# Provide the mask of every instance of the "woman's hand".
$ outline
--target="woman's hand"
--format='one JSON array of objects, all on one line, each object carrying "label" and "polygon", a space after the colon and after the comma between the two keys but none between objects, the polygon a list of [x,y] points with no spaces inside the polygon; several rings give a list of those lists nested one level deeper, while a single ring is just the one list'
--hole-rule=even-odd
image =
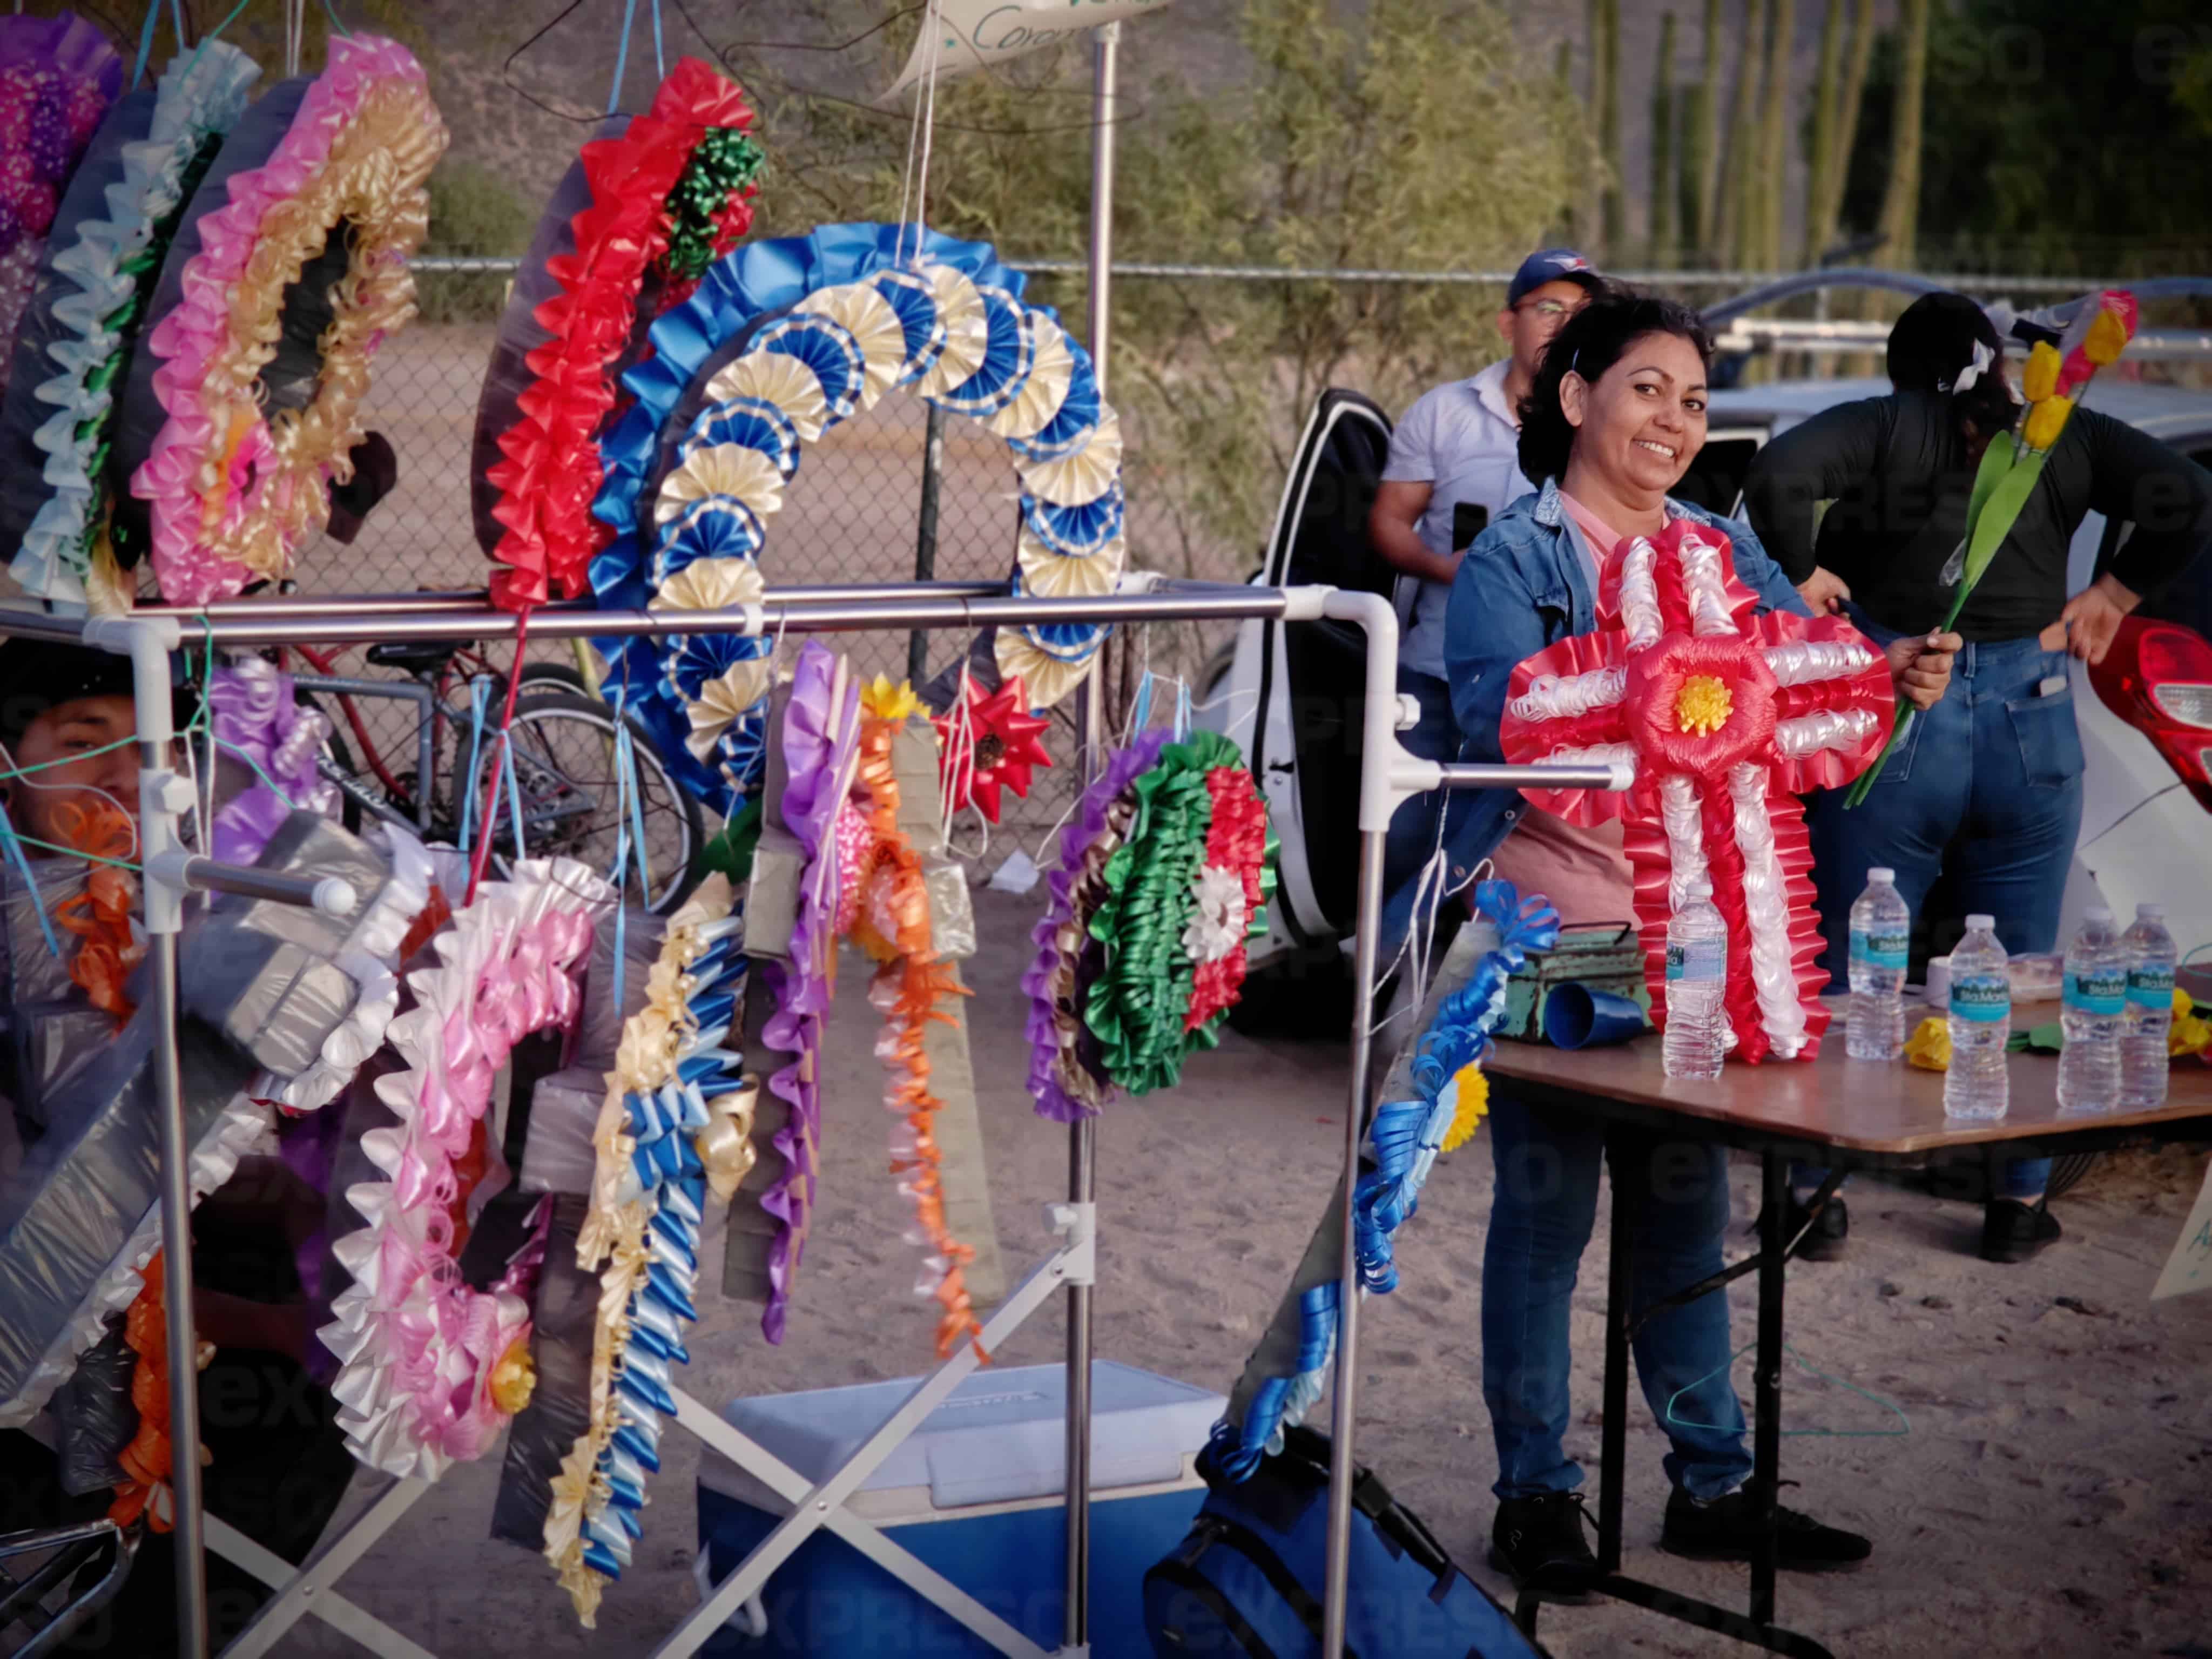
[{"label": "woman's hand", "polygon": [[2069,601],[2062,613],[2059,625],[2066,635],[2064,647],[2075,658],[2093,665],[2102,662],[2124,617],[2140,604],[2141,598],[2107,573]]},{"label": "woman's hand", "polygon": [[1890,643],[1885,649],[1897,696],[1921,710],[1930,708],[1942,700],[1950,679],[1953,660],[1964,641],[1956,633],[1933,632],[1923,637],[1905,637]]},{"label": "woman's hand", "polygon": [[1796,584],[1798,592],[1810,611],[1816,616],[1840,613],[1843,602],[1850,599],[1850,591],[1842,579],[1824,568],[1817,567],[1805,581]]}]

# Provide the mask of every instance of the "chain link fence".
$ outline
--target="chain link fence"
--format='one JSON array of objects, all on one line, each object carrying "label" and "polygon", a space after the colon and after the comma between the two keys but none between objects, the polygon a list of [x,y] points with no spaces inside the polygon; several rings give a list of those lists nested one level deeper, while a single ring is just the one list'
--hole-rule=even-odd
[{"label": "chain link fence", "polygon": [[[1014,477],[1005,447],[979,424],[953,416],[938,423],[934,492],[929,490],[931,416],[921,399],[894,394],[836,428],[806,451],[762,557],[770,583],[906,580],[922,572],[946,580],[1001,580],[1012,566],[1017,528]],[[470,521],[469,461],[477,400],[513,258],[424,258],[416,273],[423,319],[384,343],[363,419],[394,446],[398,482],[349,546],[322,538],[301,550],[297,576],[303,592],[371,593],[482,586],[487,568]],[[1174,458],[1152,453],[1124,411],[1130,567],[1216,580],[1243,580],[1257,567],[1259,549],[1194,543],[1148,485]],[[1130,666],[1109,685],[1130,687],[1145,670],[1186,680],[1202,700],[1206,668],[1233,633],[1230,625],[1155,624],[1124,635]],[[991,865],[1018,839],[1032,852],[1075,798],[1071,714],[1064,707],[1050,748],[1058,765],[1039,775],[1026,801],[1008,797]],[[1502,287],[1509,272],[1267,271],[1208,265],[1116,266],[1121,276],[1202,281],[1464,282]],[[1703,303],[1757,284],[1778,272],[1626,272],[1629,277]],[[836,642],[865,676],[910,672],[909,636],[886,632],[839,636]],[[413,706],[376,699],[359,708],[384,752],[412,764]],[[2031,303],[2077,290],[2079,279],[2000,273],[1948,279],[1976,292],[2008,291]],[[1034,298],[1066,304],[1080,300],[1080,263],[1038,261],[1025,267],[1038,279]],[[957,663],[973,641],[942,631],[922,641],[922,680]],[[540,642],[527,648],[538,659],[573,661],[571,645]],[[927,534],[923,525],[925,496],[934,494]],[[357,647],[340,672],[360,672]]]}]

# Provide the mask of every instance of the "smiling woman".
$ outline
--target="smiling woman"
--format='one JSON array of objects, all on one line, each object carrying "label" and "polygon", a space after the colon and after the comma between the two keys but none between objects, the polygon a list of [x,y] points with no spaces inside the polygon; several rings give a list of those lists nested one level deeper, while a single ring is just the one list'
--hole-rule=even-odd
[{"label": "smiling woman", "polygon": [[[1735,810],[1738,765],[1778,700],[1769,670],[1747,659],[1747,642],[1802,632],[1803,603],[1748,529],[1669,498],[1705,441],[1708,338],[1693,314],[1662,299],[1613,295],[1591,301],[1552,341],[1521,410],[1519,464],[1539,492],[1513,503],[1475,542],[1459,568],[1447,614],[1444,657],[1467,759],[1495,760],[1533,724],[1544,750],[1576,746],[1632,758],[1642,786],[1694,762],[1729,775],[1719,799]],[[1601,1157],[1639,1231],[1637,1299],[1643,1305],[1718,1270],[1729,1209],[1725,1154],[1717,1146],[1674,1145],[1500,1096],[1491,1103],[1497,1178],[1483,1275],[1483,1384],[1499,1457],[1492,1559],[1524,1588],[1573,1592],[1596,1577],[1574,1492],[1581,1474],[1562,1445],[1570,1411],[1569,1303],[1594,1218]],[[1739,1487],[1749,1471],[1740,1406],[1729,1381],[1726,1304],[1709,1297],[1652,1312],[1638,1339],[1636,1361],[1647,1398],[1672,1441],[1663,1548],[1744,1559],[1757,1527]],[[1642,918],[1622,825],[1545,796],[1477,793],[1449,842],[1450,863],[1472,871],[1488,855],[1496,878],[1549,898],[1568,925]],[[1864,1558],[1869,1542],[1784,1511],[1779,1549],[1784,1567],[1835,1566]],[[1851,658],[1881,684],[1880,659],[1868,648]],[[1685,835],[1700,831],[1694,798]]]}]

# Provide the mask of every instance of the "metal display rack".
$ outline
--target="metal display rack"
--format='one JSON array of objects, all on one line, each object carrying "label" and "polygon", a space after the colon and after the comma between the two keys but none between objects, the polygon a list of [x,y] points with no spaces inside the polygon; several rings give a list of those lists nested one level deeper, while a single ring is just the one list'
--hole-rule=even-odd
[{"label": "metal display rack", "polygon": [[[278,1595],[228,1651],[240,1659],[265,1650],[310,1613],[381,1652],[422,1652],[335,1593],[335,1582],[428,1488],[412,1480],[387,1488],[295,1571],[203,1513],[191,1291],[191,1207],[177,1031],[177,942],[186,890],[243,892],[347,915],[355,897],[343,883],[270,876],[185,853],[177,827],[192,802],[189,784],[170,768],[172,657],[179,652],[309,642],[516,639],[524,623],[475,593],[265,599],[93,620],[0,611],[0,633],[77,642],[129,656],[133,664],[141,753],[140,831],[160,1030],[157,1054],[179,1653],[204,1659],[208,1639],[204,1552],[211,1546],[269,1583]],[[1351,1216],[1373,1058],[1374,997],[1386,827],[1401,800],[1434,789],[1505,787],[1626,787],[1626,769],[1611,766],[1441,765],[1412,757],[1395,738],[1411,722],[1395,691],[1399,624],[1382,597],[1322,586],[1272,588],[1176,581],[1134,574],[1109,598],[1054,601],[1012,594],[1006,584],[932,583],[770,588],[761,603],[712,612],[603,611],[569,603],[532,611],[526,629],[533,639],[726,634],[775,637],[861,630],[1176,621],[1342,622],[1363,629],[1366,644],[1351,1073],[1343,1152],[1341,1287],[1334,1365],[1333,1445],[1322,1652],[1342,1651],[1350,1539],[1359,1298]],[[1032,1659],[1044,1651],[842,1506],[867,1474],[977,1364],[971,1348],[938,1367],[845,1466],[817,1483],[796,1474],[691,1397],[679,1394],[677,1422],[744,1467],[793,1506],[791,1513],[655,1651],[669,1657],[692,1653],[816,1529],[835,1532],[1006,1653]],[[983,1333],[993,1346],[1062,1290],[1067,1294],[1066,1589],[1062,1659],[1087,1655],[1092,1289],[1096,1243],[1094,1126],[1071,1125],[1068,1198],[1047,1212],[1061,1242],[994,1314]],[[1103,765],[1105,744],[1096,674],[1085,681],[1081,720],[1084,778]]]}]

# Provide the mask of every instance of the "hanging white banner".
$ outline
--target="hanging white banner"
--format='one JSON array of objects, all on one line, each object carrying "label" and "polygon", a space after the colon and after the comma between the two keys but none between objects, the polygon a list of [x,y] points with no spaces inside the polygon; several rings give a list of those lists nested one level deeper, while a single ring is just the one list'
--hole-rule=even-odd
[{"label": "hanging white banner", "polygon": [[936,53],[936,74],[945,79],[1053,45],[1104,24],[1160,10],[1172,0],[938,0],[935,30],[927,21],[899,80],[884,96],[885,102],[926,77],[933,44]]}]

